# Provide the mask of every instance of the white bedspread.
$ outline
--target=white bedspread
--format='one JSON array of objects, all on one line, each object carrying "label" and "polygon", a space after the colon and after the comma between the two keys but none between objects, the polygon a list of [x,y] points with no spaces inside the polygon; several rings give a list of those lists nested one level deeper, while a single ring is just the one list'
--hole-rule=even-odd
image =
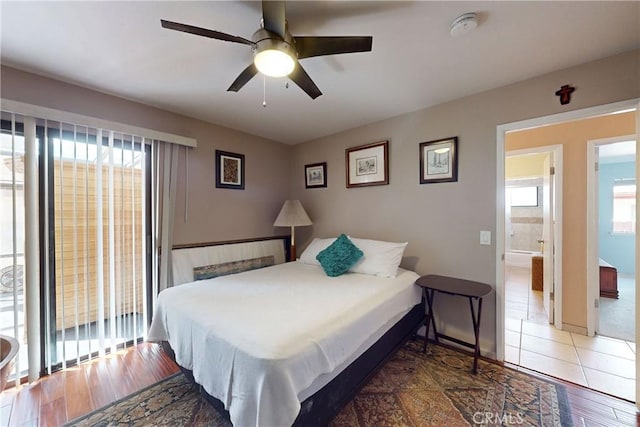
[{"label": "white bedspread", "polygon": [[186,284],[167,289],[159,294],[157,307],[149,333],[148,341],[168,341],[175,352],[177,364],[193,371],[195,380],[210,394],[222,401],[229,412],[233,426],[290,426],[300,410],[299,393],[307,388],[318,376],[332,371],[352,354],[376,331],[385,325],[389,319],[403,315],[421,300],[420,289],[413,284],[418,277],[416,273],[400,269],[397,277],[393,279],[350,273],[334,278],[327,277],[319,266],[293,262],[238,274]]}]

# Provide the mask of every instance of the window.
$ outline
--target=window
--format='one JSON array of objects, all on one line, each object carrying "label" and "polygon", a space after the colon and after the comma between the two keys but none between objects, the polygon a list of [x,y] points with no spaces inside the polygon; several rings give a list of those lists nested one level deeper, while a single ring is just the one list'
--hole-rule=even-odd
[{"label": "window", "polygon": [[612,221],[613,225],[612,232],[618,234],[631,234],[635,233],[636,204],[636,183],[623,182],[614,183],[613,190],[613,210]]},{"label": "window", "polygon": [[520,207],[538,207],[538,186],[527,186],[525,187],[513,187],[509,188],[511,204],[511,206]]}]

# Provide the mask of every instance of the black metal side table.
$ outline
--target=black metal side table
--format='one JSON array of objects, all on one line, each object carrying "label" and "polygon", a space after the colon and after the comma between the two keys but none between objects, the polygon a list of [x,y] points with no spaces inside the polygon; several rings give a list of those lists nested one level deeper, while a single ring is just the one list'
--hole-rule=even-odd
[{"label": "black metal side table", "polygon": [[[440,338],[445,339],[470,348],[474,350],[474,354],[473,373],[477,373],[478,359],[480,355],[479,336],[480,322],[483,298],[489,295],[493,289],[490,285],[478,282],[438,275],[425,275],[416,280],[415,284],[423,289],[423,293],[427,302],[427,311],[425,319],[425,326],[426,328],[423,352],[426,352],[427,344],[430,328],[433,327],[435,341],[438,343]],[[456,296],[467,297],[469,300],[475,338],[475,343],[473,344],[464,341],[438,332],[433,314],[433,306],[434,294],[436,291],[447,294]],[[473,303],[474,299],[478,301],[477,306],[477,315]]]}]

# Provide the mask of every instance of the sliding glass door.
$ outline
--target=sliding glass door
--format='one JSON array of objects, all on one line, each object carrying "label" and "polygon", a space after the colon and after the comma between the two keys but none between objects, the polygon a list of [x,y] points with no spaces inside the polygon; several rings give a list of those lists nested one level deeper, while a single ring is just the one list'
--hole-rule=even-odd
[{"label": "sliding glass door", "polygon": [[[0,334],[12,336],[20,341],[20,352],[11,380],[24,375],[28,371],[50,372],[137,342],[145,336],[150,317],[151,261],[151,140],[111,131],[40,119],[30,120],[30,136],[35,134],[34,155],[37,160],[30,188],[38,189],[33,209],[25,211],[25,166],[26,126],[24,116],[2,111],[0,125]],[[25,214],[36,210],[39,228],[31,232],[39,247],[40,255],[35,257],[39,278],[24,280],[24,272],[31,268],[25,257]],[[29,367],[29,355],[35,351],[40,354],[41,366]],[[29,329],[39,331],[40,342],[28,342]],[[35,297],[40,303],[29,303]]]},{"label": "sliding glass door", "polygon": [[[26,349],[25,328],[25,298],[23,285],[25,237],[24,180],[24,153],[25,147],[22,123],[13,115],[2,112],[0,120],[0,335],[7,335],[18,339],[22,347]],[[16,360],[15,367],[16,371],[26,371],[28,367],[26,351],[22,351]]]},{"label": "sliding glass door", "polygon": [[41,129],[41,140],[47,143],[42,147],[47,159],[45,169],[47,221],[46,237],[48,241],[47,277],[49,285],[45,287],[45,327],[48,332],[44,358],[50,370],[112,351],[124,345],[133,343],[145,335],[148,322],[149,262],[147,240],[150,230],[150,159],[149,146],[140,138],[109,131],[48,121]]}]

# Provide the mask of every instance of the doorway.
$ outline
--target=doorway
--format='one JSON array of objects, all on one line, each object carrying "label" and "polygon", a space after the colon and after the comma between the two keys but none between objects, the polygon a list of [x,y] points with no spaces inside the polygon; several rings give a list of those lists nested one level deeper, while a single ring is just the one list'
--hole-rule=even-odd
[{"label": "doorway", "polygon": [[556,309],[555,293],[560,294],[561,280],[556,280],[555,266],[561,266],[555,259],[555,255],[562,253],[554,250],[556,243],[560,244],[562,235],[554,233],[562,229],[560,218],[562,194],[562,188],[556,183],[556,174],[562,175],[562,146],[549,146],[511,151],[506,153],[504,190],[505,202],[505,275],[505,300],[507,304],[505,315],[511,322],[520,320],[543,324],[554,324],[560,308]]},{"label": "doorway", "polygon": [[588,313],[589,327],[589,335],[596,334],[635,343],[635,323],[629,320],[634,318],[636,305],[635,296],[636,290],[635,275],[636,263],[635,259],[636,207],[636,143],[634,134],[620,137],[592,140],[588,142],[588,213],[590,217],[587,233],[589,265],[588,287],[590,304]]},{"label": "doorway", "polygon": [[[555,294],[556,307],[560,309],[553,321],[559,328],[551,328],[547,325],[530,325],[528,330],[518,329],[521,339],[527,334],[535,336],[531,340],[539,343],[537,358],[541,365],[554,371],[539,371],[599,390],[604,388],[597,382],[604,377],[605,369],[598,370],[588,364],[597,363],[601,356],[614,348],[622,353],[616,355],[621,363],[603,363],[604,368],[619,370],[614,373],[605,373],[615,376],[617,390],[612,389],[607,392],[635,401],[635,371],[636,361],[634,349],[625,342],[602,341],[603,337],[598,340],[588,336],[586,324],[580,317],[586,318],[587,304],[587,295],[580,295],[575,283],[582,283],[586,289],[586,239],[584,235],[579,241],[577,249],[573,247],[576,243],[566,237],[577,232],[584,233],[586,226],[585,212],[586,198],[585,172],[576,171],[576,165],[583,164],[579,167],[585,170],[586,142],[589,138],[583,138],[581,144],[562,141],[566,163],[565,178],[566,193],[564,199],[565,212],[560,211],[559,224],[563,216],[572,220],[565,224],[566,230],[560,233],[564,238],[564,257],[557,253],[560,282],[564,276],[570,289]],[[506,235],[505,158],[506,134],[520,130],[533,129],[552,132],[555,125],[577,122],[587,118],[607,116],[626,111],[633,118],[631,131],[635,134],[638,99],[622,102],[497,126],[497,173],[498,205],[496,227],[496,248],[497,252],[496,283],[497,355],[504,360],[506,355],[505,339],[507,335],[506,299],[505,283],[508,278],[505,267]],[[564,376],[560,367],[570,367],[576,376],[572,379]],[[582,176],[582,184],[568,181]],[[573,363],[561,360],[565,357],[573,357]],[[558,143],[558,135],[565,135],[556,131],[554,143]],[[562,304],[563,293],[568,304]],[[539,140],[537,145],[544,145],[545,141]],[[543,343],[547,347],[542,351]],[[522,148],[515,145],[514,149]],[[571,265],[576,262],[581,265]]]}]

